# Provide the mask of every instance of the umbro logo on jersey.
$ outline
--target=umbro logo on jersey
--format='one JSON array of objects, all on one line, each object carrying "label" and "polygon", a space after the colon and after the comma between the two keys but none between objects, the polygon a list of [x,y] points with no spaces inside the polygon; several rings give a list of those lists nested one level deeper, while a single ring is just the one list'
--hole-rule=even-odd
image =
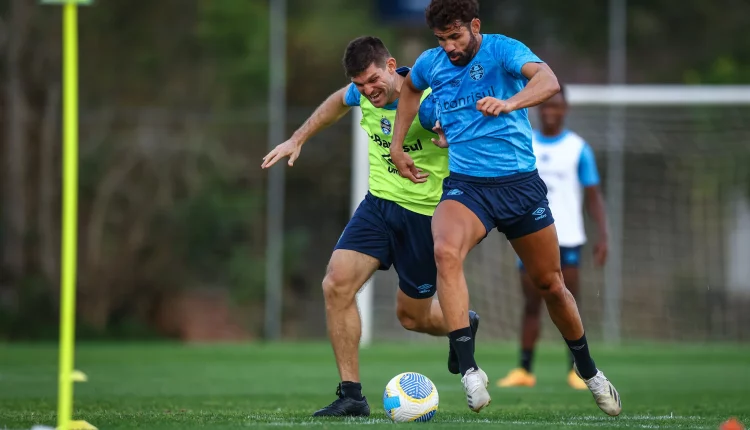
[{"label": "umbro logo on jersey", "polygon": [[451,87],[457,87],[461,84],[461,80],[459,79],[455,79],[450,82]]}]

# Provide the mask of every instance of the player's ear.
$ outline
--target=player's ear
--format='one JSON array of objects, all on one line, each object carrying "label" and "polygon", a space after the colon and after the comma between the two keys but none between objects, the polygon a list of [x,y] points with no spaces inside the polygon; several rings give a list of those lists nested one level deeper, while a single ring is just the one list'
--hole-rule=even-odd
[{"label": "player's ear", "polygon": [[473,18],[470,24],[470,28],[472,32],[474,35],[478,35],[480,32],[481,26],[481,22],[479,18]]},{"label": "player's ear", "polygon": [[391,57],[386,62],[386,70],[390,73],[395,73],[396,67],[397,69],[397,64],[395,58]]}]

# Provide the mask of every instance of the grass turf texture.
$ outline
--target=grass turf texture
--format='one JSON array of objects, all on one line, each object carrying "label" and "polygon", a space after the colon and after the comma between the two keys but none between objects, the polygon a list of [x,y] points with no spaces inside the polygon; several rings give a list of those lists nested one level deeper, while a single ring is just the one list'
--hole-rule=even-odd
[{"label": "grass turf texture", "polygon": [[[433,380],[440,393],[440,408],[431,423],[415,423],[410,425],[456,429],[492,428],[497,429],[605,428],[612,429],[715,429],[731,415],[750,425],[750,347],[639,344],[613,349],[593,344],[594,358],[621,393],[624,411],[618,419],[605,416],[596,406],[589,391],[574,391],[565,384],[564,345],[542,345],[537,352],[535,368],[538,380],[535,388],[499,389],[493,383],[517,363],[516,345],[480,343],[476,359],[490,376],[493,403],[478,415],[468,410],[459,378],[446,372],[447,342],[441,343],[377,345],[361,352],[363,392],[368,398],[372,413],[369,419],[312,419],[309,414],[332,401],[338,379],[330,346],[322,343],[305,343],[239,346],[186,346],[171,344],[81,344],[76,351],[76,368],[88,374],[89,382],[75,384],[75,419],[83,419],[102,429],[229,429],[295,427],[299,426],[329,429],[363,426],[370,428],[392,428],[382,409],[382,393],[387,380],[403,371],[421,372]],[[3,345],[0,350],[0,429],[27,429],[36,424],[54,426],[56,409],[57,352],[56,345]]]}]

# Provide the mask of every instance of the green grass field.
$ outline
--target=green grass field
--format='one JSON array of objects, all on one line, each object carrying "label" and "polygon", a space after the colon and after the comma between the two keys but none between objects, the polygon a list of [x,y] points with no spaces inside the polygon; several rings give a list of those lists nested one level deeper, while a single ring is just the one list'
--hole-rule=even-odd
[{"label": "green grass field", "polygon": [[[84,419],[102,429],[225,429],[294,427],[299,426],[327,429],[360,426],[371,428],[391,428],[382,409],[382,390],[389,379],[402,371],[418,371],[433,379],[440,393],[440,408],[433,422],[408,425],[460,429],[489,428],[500,429],[604,428],[613,429],[715,429],[731,415],[750,425],[750,347],[637,344],[612,350],[594,345],[595,360],[621,392],[624,413],[618,418],[606,417],[595,405],[589,392],[575,392],[565,385],[564,351],[560,345],[543,345],[537,354],[537,386],[531,389],[501,389],[491,386],[492,406],[476,415],[466,407],[459,378],[446,372],[446,346],[434,344],[382,344],[364,351],[361,358],[364,390],[372,410],[371,418],[350,420],[312,419],[310,413],[332,401],[338,378],[329,345],[321,343],[238,346],[186,346],[171,344],[86,344],[78,346],[76,367],[88,374],[89,382],[75,384],[76,419]],[[55,345],[4,345],[0,351],[0,429],[27,429],[36,424],[55,426],[57,350]],[[493,382],[516,363],[515,345],[480,345],[476,357]]]}]

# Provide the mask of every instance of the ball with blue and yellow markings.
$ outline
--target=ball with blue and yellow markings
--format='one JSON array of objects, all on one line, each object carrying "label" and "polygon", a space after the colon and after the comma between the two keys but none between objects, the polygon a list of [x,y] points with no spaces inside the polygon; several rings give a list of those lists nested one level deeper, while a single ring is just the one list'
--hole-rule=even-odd
[{"label": "ball with blue and yellow markings", "polygon": [[439,400],[438,392],[433,382],[424,375],[413,372],[408,372],[397,375],[388,382],[383,395],[384,408],[388,417],[395,422],[423,422],[431,420],[437,412]]}]

